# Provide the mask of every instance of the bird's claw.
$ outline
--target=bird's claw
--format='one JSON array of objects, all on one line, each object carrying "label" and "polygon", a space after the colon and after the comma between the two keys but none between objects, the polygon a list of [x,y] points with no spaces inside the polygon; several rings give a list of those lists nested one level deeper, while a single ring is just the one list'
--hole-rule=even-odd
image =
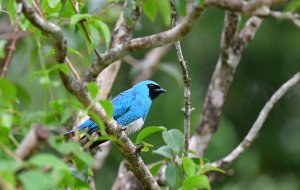
[{"label": "bird's claw", "polygon": [[139,156],[141,151],[144,147],[144,145],[143,144],[136,144],[136,149],[135,151]]},{"label": "bird's claw", "polygon": [[128,127],[126,126],[122,127],[120,127],[121,132],[122,131],[126,131]]}]

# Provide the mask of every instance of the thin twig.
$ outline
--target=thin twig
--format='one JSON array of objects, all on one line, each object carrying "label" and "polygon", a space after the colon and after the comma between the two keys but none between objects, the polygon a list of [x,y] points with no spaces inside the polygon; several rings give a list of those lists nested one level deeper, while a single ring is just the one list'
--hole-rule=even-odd
[{"label": "thin twig", "polygon": [[[191,106],[191,100],[190,83],[190,79],[188,69],[188,65],[184,59],[181,47],[180,41],[179,40],[175,42],[175,46],[178,59],[179,62],[182,69],[182,74],[184,85],[184,109],[183,107],[184,115],[184,156],[188,155],[189,146],[190,132],[190,124]],[[172,14],[171,13],[172,21],[172,26],[174,29],[177,25],[177,15],[174,2],[173,0],[169,0],[171,6]]]},{"label": "thin twig", "polygon": [[2,70],[1,75],[2,78],[6,77],[8,70],[10,64],[12,59],[12,56],[16,48],[17,38],[18,40],[19,25],[20,17],[22,9],[22,3],[18,2],[20,3],[17,3],[17,15],[15,21],[13,35],[12,41],[10,46],[9,47],[9,51],[4,65]]},{"label": "thin twig", "polygon": [[73,66],[68,57],[66,57],[66,62],[72,73],[77,81],[80,81],[81,80],[79,75]]},{"label": "thin twig", "polygon": [[222,159],[215,161],[212,165],[223,168],[227,167],[247,149],[253,142],[253,141],[257,136],[262,127],[270,112],[279,100],[293,87],[297,84],[300,83],[300,72],[298,72],[291,78],[282,85],[271,97],[267,102],[260,112],[255,122],[243,140],[235,149]]}]

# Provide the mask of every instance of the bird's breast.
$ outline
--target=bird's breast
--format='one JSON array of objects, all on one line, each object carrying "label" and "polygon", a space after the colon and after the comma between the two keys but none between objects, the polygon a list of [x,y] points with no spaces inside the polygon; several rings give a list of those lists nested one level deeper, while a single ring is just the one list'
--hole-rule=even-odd
[{"label": "bird's breast", "polygon": [[144,122],[143,118],[140,118],[128,124],[127,127],[126,131],[127,135],[130,135],[136,132],[141,129],[144,124]]}]

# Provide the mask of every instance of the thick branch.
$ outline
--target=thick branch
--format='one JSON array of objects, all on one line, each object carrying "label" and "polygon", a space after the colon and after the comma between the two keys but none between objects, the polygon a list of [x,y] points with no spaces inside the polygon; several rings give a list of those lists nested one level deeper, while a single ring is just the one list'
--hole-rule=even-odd
[{"label": "thick branch", "polygon": [[223,158],[219,160],[214,162],[213,165],[217,167],[225,168],[227,167],[237,158],[251,145],[253,141],[257,136],[262,127],[270,112],[279,100],[293,87],[297,84],[300,83],[300,72],[298,72],[291,78],[286,82],[276,91],[265,105],[259,114],[258,117],[248,133],[241,143],[231,152],[226,156]]},{"label": "thick branch", "polygon": [[201,117],[201,121],[196,134],[192,137],[191,142],[191,149],[195,150],[200,156],[202,156],[218,126],[226,96],[234,78],[235,71],[239,63],[243,53],[245,49],[254,37],[257,30],[261,23],[261,19],[257,17],[251,17],[247,22],[239,35],[238,32],[238,28],[240,20],[240,14],[232,12],[226,12],[224,27],[223,31],[221,45],[222,52],[220,56],[213,75],[209,87],[208,92],[206,96]]},{"label": "thick branch", "polygon": [[192,11],[188,14],[178,26],[167,31],[152,35],[144,37],[138,38],[133,39],[128,42],[122,44],[118,44],[118,45],[110,49],[104,54],[103,53],[102,59],[92,64],[85,75],[85,81],[93,81],[102,70],[114,61],[122,57],[132,51],[140,50],[141,49],[152,48],[164,45],[175,41],[189,32],[192,26],[200,15],[204,7],[194,6]]},{"label": "thick branch", "polygon": [[208,5],[216,6],[217,7],[226,10],[239,12],[251,14],[257,10],[258,9],[264,6],[268,6],[268,7],[279,3],[287,1],[285,0],[251,0],[247,1],[239,0],[205,0],[205,3]]},{"label": "thick branch", "polygon": [[50,134],[47,128],[38,125],[33,127],[32,128],[26,136],[18,147],[15,153],[16,153],[17,157],[23,160],[29,157],[30,156],[40,148],[43,143],[47,140]]}]

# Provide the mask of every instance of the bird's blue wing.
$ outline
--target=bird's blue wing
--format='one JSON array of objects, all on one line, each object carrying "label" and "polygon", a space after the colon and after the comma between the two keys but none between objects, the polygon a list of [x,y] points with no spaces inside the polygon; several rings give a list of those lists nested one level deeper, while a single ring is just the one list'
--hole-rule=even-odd
[{"label": "bird's blue wing", "polygon": [[125,126],[137,119],[141,118],[145,119],[148,113],[151,103],[151,101],[149,101],[145,100],[143,96],[140,94],[131,89],[122,93],[113,99],[113,104],[114,108],[113,117],[121,126]]}]

